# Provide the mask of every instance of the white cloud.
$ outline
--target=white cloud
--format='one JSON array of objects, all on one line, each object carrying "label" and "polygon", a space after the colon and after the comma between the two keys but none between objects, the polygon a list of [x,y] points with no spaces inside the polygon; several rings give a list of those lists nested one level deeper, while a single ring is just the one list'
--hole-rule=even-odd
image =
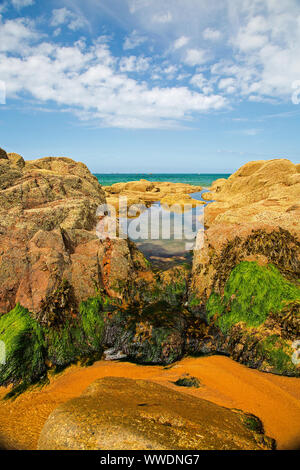
[{"label": "white cloud", "polygon": [[16,8],[18,9],[22,9],[21,8],[33,5],[35,3],[34,0],[11,0],[12,5]]},{"label": "white cloud", "polygon": [[126,38],[123,47],[124,50],[129,50],[134,49],[138,47],[144,43],[147,39],[146,37],[141,35],[135,30],[127,37]]},{"label": "white cloud", "polygon": [[[104,125],[126,125],[130,127],[169,127],[191,118],[195,114],[223,107],[241,100],[273,102],[291,100],[293,82],[300,79],[300,4],[298,0],[286,0],[282,2],[271,0],[226,0],[220,4],[220,0],[187,0],[183,10],[181,0],[151,0],[128,0],[130,9],[122,20],[132,27],[132,33],[125,39],[123,47],[128,53],[113,55],[109,47],[100,39],[88,47],[83,41],[70,47],[59,45],[54,41],[64,28],[76,30],[86,25],[86,19],[80,12],[80,0],[73,0],[74,11],[65,7],[55,9],[50,22],[53,28],[53,40],[36,32],[33,23],[23,18],[4,21],[0,15],[0,78],[7,81],[8,98],[26,93],[43,102],[51,101],[66,109],[70,109],[83,119],[95,118]],[[113,19],[118,17],[117,3],[124,13],[127,3],[120,1],[101,0],[104,11],[111,10]],[[145,46],[139,51],[130,52],[147,42],[153,47],[150,58],[145,56]],[[85,0],[91,5],[99,5],[99,0]],[[168,80],[174,80],[177,86],[170,86]]]},{"label": "white cloud", "polygon": [[[51,24],[52,27],[56,27],[66,25],[70,30],[75,31],[84,27],[88,25],[84,17],[80,16],[64,7],[65,8],[54,9],[52,13],[52,17]],[[56,35],[60,33],[60,28],[56,28]]]},{"label": "white cloud", "polygon": [[169,23],[172,21],[173,17],[171,13],[169,12],[165,13],[159,13],[155,14],[152,18],[152,21],[156,23],[163,23],[161,24]]},{"label": "white cloud", "polygon": [[[190,120],[195,113],[201,113],[221,109],[227,104],[223,96],[212,93],[208,95],[193,91],[184,86],[174,87],[166,87],[152,86],[144,80],[129,78],[127,71],[143,72],[149,64],[150,58],[133,56],[119,59],[112,54],[107,44],[100,40],[88,46],[81,40],[69,47],[47,42],[37,37],[32,25],[21,20],[12,20],[5,23],[0,23],[0,37],[6,37],[9,30],[11,35],[5,45],[0,41],[2,48],[0,55],[0,75],[2,80],[6,82],[8,103],[11,98],[21,98],[27,95],[41,103],[54,104],[64,110],[72,111],[81,119],[91,119],[103,126],[135,128],[168,128],[180,125],[186,120]],[[176,73],[175,68],[170,64],[163,68],[166,74]]]},{"label": "white cloud", "polygon": [[16,52],[21,52],[26,53],[28,43],[32,40],[38,37],[31,24],[27,19],[19,18],[15,20],[8,20],[4,23],[2,22],[0,16],[0,51],[7,52],[5,51]]},{"label": "white cloud", "polygon": [[188,44],[190,40],[189,38],[185,36],[181,36],[174,42],[173,49],[176,50],[181,48]]},{"label": "white cloud", "polygon": [[192,67],[197,65],[201,65],[207,62],[208,58],[207,51],[202,49],[188,49],[184,58],[184,63]]},{"label": "white cloud", "polygon": [[220,31],[218,30],[213,29],[209,28],[206,28],[203,32],[203,38],[207,40],[216,41],[220,39],[222,35]]},{"label": "white cloud", "polygon": [[139,73],[144,72],[148,70],[150,65],[150,60],[149,58],[141,57],[132,56],[128,57],[124,57],[120,60],[120,64],[119,67],[121,72],[135,72]]},{"label": "white cloud", "polygon": [[139,10],[151,5],[152,1],[153,0],[129,0],[129,7],[130,13],[134,14],[135,13]]},{"label": "white cloud", "polygon": [[214,88],[213,87],[213,83],[206,79],[206,78],[202,73],[198,73],[193,76],[190,81],[190,84],[197,88],[201,89],[204,94],[208,94],[213,93]]},{"label": "white cloud", "polygon": [[[300,4],[299,0],[228,0],[185,0],[183,9],[182,0],[164,0],[163,9],[172,15],[172,35],[167,28],[164,35],[160,33],[164,25],[159,26],[148,19],[161,12],[162,4],[161,0],[128,0],[131,11],[134,15],[135,23],[143,31],[150,35],[161,34],[160,39],[165,42],[165,49],[170,54],[176,50],[177,44],[180,51],[180,38],[189,37],[189,49],[183,62],[190,66],[203,65],[208,58],[216,57],[215,64],[219,65],[223,63],[223,57],[227,57],[231,64],[231,70],[227,72],[220,70],[219,79],[233,78],[236,82],[234,86],[222,88],[222,92],[244,99],[259,97],[254,99],[277,100],[291,100],[293,81],[300,79],[300,63],[299,59],[300,41]],[[205,39],[208,48],[207,55],[203,52],[203,43]],[[232,71],[235,66],[236,72]]]},{"label": "white cloud", "polygon": [[227,92],[225,93],[231,94],[237,91],[237,84],[235,79],[233,78],[224,78],[219,81],[218,87],[220,90],[224,90]]}]

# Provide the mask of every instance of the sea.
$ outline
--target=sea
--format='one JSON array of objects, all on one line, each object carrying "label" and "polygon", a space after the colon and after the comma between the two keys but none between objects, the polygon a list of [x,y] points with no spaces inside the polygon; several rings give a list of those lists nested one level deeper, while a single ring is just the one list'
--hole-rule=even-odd
[{"label": "sea", "polygon": [[137,181],[141,179],[145,179],[152,182],[161,182],[184,183],[202,187],[207,188],[211,186],[211,185],[216,179],[223,178],[227,179],[231,174],[210,173],[188,174],[183,173],[179,174],[169,173],[171,174],[158,173],[148,174],[140,173],[120,174],[115,173],[111,174],[95,174],[102,186],[110,186],[113,184],[121,182]]}]

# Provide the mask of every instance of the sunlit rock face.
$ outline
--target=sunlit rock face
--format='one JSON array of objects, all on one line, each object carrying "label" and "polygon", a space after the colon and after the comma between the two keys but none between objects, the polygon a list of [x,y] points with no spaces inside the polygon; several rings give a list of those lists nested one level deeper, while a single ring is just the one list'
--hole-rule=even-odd
[{"label": "sunlit rock face", "polygon": [[100,449],[121,450],[157,450],[242,449],[271,449],[274,445],[274,441],[264,435],[263,428],[258,418],[252,415],[248,415],[237,410],[230,410],[194,396],[186,395],[149,381],[115,377],[106,377],[91,384],[82,395],[63,404],[51,413],[41,433],[38,446],[39,450],[96,450]]},{"label": "sunlit rock face", "polygon": [[[78,306],[81,301],[95,295],[98,289],[107,287],[110,291],[117,280],[125,282],[135,278],[136,258],[139,254],[133,245],[130,249],[126,240],[112,240],[110,244],[99,240],[96,234],[97,217],[96,213],[98,206],[106,202],[105,194],[97,180],[83,163],[60,157],[51,157],[25,162],[21,156],[1,151],[0,168],[0,237],[1,241],[0,262],[0,313],[8,313],[18,302],[32,312],[39,312],[43,301],[55,293],[64,279],[71,285],[73,307]],[[143,270],[147,269],[142,257],[138,265]],[[119,271],[114,267],[117,259]]]},{"label": "sunlit rock face", "polygon": [[[202,352],[223,352],[250,366],[273,372],[299,375],[299,367],[292,361],[293,353],[293,342],[300,333],[300,291],[299,287],[300,267],[300,237],[299,214],[300,178],[299,167],[286,160],[249,162],[226,180],[218,180],[212,185],[211,192],[204,195],[205,199],[216,201],[206,206],[204,219],[207,229],[205,235],[203,248],[194,252],[193,272],[190,293],[190,302],[194,308],[199,310],[211,329],[210,333],[214,338],[202,345]],[[269,344],[267,338],[272,336]]]}]

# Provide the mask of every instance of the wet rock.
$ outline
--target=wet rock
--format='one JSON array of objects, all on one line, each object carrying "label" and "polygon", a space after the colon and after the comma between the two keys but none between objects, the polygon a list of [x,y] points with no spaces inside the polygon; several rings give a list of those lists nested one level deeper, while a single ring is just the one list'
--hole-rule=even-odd
[{"label": "wet rock", "polygon": [[241,449],[245,450],[270,449],[274,446],[274,441],[264,436],[262,428],[249,422],[249,417],[241,412],[224,408],[202,399],[180,393],[151,382],[121,378],[106,378],[95,381],[80,397],[71,400],[58,407],[49,417],[41,433],[38,446],[39,450],[166,450]]}]

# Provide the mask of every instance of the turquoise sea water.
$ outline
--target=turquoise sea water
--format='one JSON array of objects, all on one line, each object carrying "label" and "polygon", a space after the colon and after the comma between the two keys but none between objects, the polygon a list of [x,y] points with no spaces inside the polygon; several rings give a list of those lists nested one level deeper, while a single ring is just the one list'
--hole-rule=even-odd
[{"label": "turquoise sea water", "polygon": [[143,174],[139,173],[135,174],[133,173],[131,174],[97,174],[95,175],[103,186],[109,186],[115,183],[122,182],[136,181],[142,179],[146,179],[153,182],[165,182],[182,183],[186,183],[199,186],[207,187],[211,186],[212,182],[220,178],[228,178],[230,174],[174,174]]}]

